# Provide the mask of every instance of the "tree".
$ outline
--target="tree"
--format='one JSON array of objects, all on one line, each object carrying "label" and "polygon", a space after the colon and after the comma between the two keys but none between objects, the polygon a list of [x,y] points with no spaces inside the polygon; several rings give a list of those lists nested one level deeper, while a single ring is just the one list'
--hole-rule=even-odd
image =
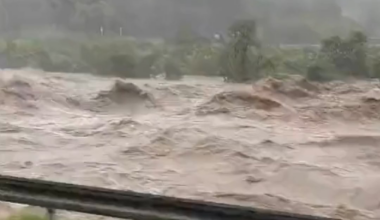
[{"label": "tree", "polygon": [[251,47],[259,47],[259,43],[256,34],[256,25],[255,21],[251,20],[241,20],[234,23],[228,30],[228,36],[230,40],[227,44],[221,58],[221,74],[227,81],[240,82],[245,82],[250,80],[254,78],[249,69],[250,61],[250,51]]},{"label": "tree", "polygon": [[339,36],[335,36],[324,40],[322,42],[321,54],[329,59],[339,71],[345,75],[358,77],[369,76],[369,73],[366,62],[367,58],[367,38],[364,33],[355,31],[351,33],[347,39],[343,39]]}]

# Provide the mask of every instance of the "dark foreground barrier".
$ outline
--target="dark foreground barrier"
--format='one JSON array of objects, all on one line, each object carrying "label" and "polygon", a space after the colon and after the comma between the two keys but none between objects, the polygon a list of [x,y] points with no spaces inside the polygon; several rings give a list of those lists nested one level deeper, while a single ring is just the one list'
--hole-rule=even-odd
[{"label": "dark foreground barrier", "polygon": [[327,218],[286,213],[262,210],[254,208],[184,199],[125,191],[114,190],[55,182],[6,176],[0,175],[0,200],[15,203],[25,204],[47,208],[52,215],[54,209],[58,209],[113,217],[138,220],[331,220],[333,219]]}]

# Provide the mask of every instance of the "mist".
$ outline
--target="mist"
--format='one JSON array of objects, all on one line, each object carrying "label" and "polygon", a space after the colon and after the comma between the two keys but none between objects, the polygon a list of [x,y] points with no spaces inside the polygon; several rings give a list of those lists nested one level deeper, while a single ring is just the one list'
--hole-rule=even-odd
[{"label": "mist", "polygon": [[314,43],[326,37],[337,35],[344,35],[353,30],[363,31],[371,38],[379,37],[380,29],[377,24],[380,20],[380,16],[377,12],[380,7],[379,1],[373,0],[233,0],[190,0],[38,0],[0,0],[0,35],[12,37],[27,37],[63,35],[84,35],[88,36],[101,34],[108,35],[124,35],[142,38],[172,38],[181,30],[207,38],[211,37],[216,33],[223,33],[235,20],[244,18],[255,19],[261,40],[268,43],[287,43],[291,44]]}]

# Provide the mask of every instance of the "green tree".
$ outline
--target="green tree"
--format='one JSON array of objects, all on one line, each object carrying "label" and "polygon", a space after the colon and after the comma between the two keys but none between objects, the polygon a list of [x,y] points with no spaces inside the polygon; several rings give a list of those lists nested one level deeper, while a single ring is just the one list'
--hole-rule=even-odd
[{"label": "green tree", "polygon": [[365,34],[361,32],[352,32],[347,39],[343,39],[338,36],[331,37],[322,41],[321,55],[326,57],[332,62],[339,72],[347,76],[362,77],[369,77],[369,72],[366,61],[367,59],[367,38]]},{"label": "green tree", "polygon": [[256,35],[256,25],[255,21],[251,20],[241,20],[234,23],[228,30],[228,36],[230,40],[225,46],[225,50],[221,57],[221,72],[220,74],[224,77],[226,81],[241,82],[249,81],[255,77],[250,70],[251,58],[251,47],[256,47],[257,49],[260,45]]}]

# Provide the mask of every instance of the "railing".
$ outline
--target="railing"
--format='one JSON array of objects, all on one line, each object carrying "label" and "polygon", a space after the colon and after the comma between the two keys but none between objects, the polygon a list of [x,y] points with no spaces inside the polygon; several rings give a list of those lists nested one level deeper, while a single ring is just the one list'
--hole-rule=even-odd
[{"label": "railing", "polygon": [[0,200],[15,203],[27,204],[34,206],[44,207],[48,209],[49,218],[54,219],[54,210],[58,209],[119,218],[139,220],[333,220],[329,218],[302,215],[270,211],[247,207],[215,203],[184,199],[125,191],[107,189],[62,183],[40,180],[6,176],[0,175]]}]

